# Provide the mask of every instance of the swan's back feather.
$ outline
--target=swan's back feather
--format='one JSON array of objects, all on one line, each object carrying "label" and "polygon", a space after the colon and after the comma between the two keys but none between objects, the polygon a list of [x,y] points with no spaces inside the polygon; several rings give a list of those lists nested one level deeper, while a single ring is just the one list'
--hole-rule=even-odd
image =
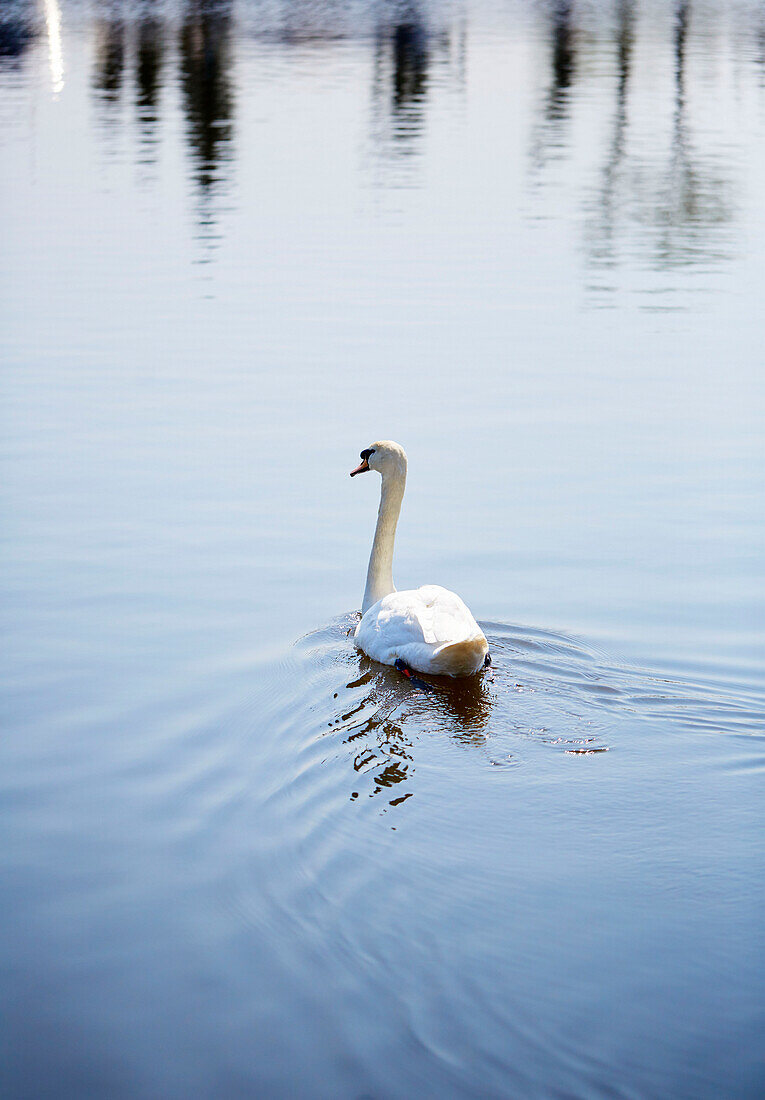
[{"label": "swan's back feather", "polygon": [[389,593],[366,611],[355,631],[356,645],[375,660],[392,666],[398,658],[417,671],[454,676],[470,675],[482,668],[488,648],[485,637],[465,603],[456,594],[436,585],[427,585],[415,590]]}]

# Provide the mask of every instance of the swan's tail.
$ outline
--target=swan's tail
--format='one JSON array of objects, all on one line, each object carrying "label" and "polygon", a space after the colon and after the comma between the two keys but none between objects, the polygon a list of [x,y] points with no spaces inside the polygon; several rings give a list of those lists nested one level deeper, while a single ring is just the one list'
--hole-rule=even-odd
[{"label": "swan's tail", "polygon": [[432,656],[428,671],[437,674],[459,677],[472,675],[476,673],[483,667],[488,650],[488,643],[482,633],[473,638],[450,644],[443,647]]}]

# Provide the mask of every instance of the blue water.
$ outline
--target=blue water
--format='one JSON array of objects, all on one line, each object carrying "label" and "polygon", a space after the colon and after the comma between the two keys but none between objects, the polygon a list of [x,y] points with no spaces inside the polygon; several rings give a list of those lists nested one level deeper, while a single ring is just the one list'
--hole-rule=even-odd
[{"label": "blue water", "polygon": [[[13,0],[0,9],[1,697],[0,1092],[7,1097],[757,1097],[765,1090],[762,790],[765,773],[765,386],[761,316],[765,277],[765,22],[760,4],[621,2],[367,4]],[[355,652],[348,636],[360,604],[377,503],[375,478],[348,479],[360,449],[385,436],[405,445],[411,465],[393,572],[399,587],[438,582],[458,591],[484,626],[495,663],[479,680],[426,693]]]}]

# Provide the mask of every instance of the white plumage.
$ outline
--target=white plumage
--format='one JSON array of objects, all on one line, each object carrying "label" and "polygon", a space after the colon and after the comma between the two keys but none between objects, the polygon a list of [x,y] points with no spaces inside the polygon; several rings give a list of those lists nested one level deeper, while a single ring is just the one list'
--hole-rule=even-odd
[{"label": "white plumage", "polygon": [[399,445],[390,441],[379,441],[361,453],[362,463],[353,471],[351,476],[374,469],[381,473],[382,481],[380,508],[368,570],[362,617],[355,632],[355,645],[376,660],[393,666],[398,658],[417,671],[453,676],[473,675],[483,667],[488,649],[486,638],[468,608],[458,595],[438,585],[427,585],[415,590],[396,592],[392,579],[392,561],[396,527],[406,481],[407,461],[405,453]]},{"label": "white plumage", "polygon": [[394,592],[382,598],[364,614],[356,629],[355,640],[358,647],[377,661],[391,665],[399,658],[414,670],[457,676],[473,674],[483,666],[488,648],[485,637],[465,603],[456,594],[436,585],[427,585],[415,590]]}]

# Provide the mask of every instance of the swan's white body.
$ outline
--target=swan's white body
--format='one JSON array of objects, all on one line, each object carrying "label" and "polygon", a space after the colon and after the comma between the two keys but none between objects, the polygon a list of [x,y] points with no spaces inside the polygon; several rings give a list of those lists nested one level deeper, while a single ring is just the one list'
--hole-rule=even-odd
[{"label": "swan's white body", "polygon": [[382,483],[379,513],[369,565],[361,619],[355,633],[355,645],[380,663],[392,665],[399,659],[416,671],[456,677],[473,675],[483,667],[488,649],[486,638],[469,610],[459,596],[437,585],[427,585],[415,590],[396,591],[392,578],[392,562],[396,528],[406,483],[407,461],[405,453],[399,445],[390,441],[381,441],[362,453],[362,463],[351,475],[373,469],[381,473]]}]

